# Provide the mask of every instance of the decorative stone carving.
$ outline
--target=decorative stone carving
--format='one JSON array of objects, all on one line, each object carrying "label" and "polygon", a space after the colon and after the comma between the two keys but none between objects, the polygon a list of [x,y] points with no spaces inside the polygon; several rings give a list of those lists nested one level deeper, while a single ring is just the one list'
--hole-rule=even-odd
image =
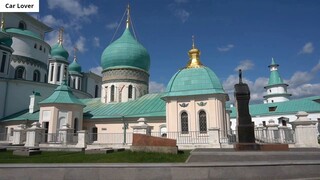
[{"label": "decorative stone carving", "polygon": [[186,107],[190,104],[186,103],[180,103],[179,106],[182,107]]},{"label": "decorative stone carving", "polygon": [[197,103],[199,106],[204,106],[208,103],[206,102],[201,102]]}]

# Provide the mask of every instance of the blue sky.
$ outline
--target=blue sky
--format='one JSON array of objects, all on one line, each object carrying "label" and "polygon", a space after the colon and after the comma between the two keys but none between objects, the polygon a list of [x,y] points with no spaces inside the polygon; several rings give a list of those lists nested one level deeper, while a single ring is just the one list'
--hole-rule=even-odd
[{"label": "blue sky", "polygon": [[[289,93],[293,94],[292,98],[296,98],[314,95],[319,95],[320,85],[320,12],[320,1],[316,0],[240,0],[136,0],[130,1],[131,11],[131,16],[138,41],[142,43],[151,56],[150,83],[152,92],[163,90],[173,74],[185,66],[188,60],[187,52],[191,47],[191,36],[195,35],[195,44],[201,51],[201,59],[202,63],[212,69],[220,79],[226,91],[231,94],[232,100],[233,85],[238,81],[237,70],[240,66],[244,71],[243,76],[253,92],[251,97],[254,102],[262,102],[262,98],[269,75],[269,66],[272,56],[280,66],[279,70],[282,77],[289,86]],[[78,48],[78,61],[85,71],[95,71],[99,69],[101,55],[105,47],[109,45],[128,4],[128,0],[40,0],[40,13],[32,15],[56,30],[47,34],[46,40],[51,44],[55,43],[57,39],[57,31],[59,27],[63,26],[65,30],[65,47],[72,52],[73,45]],[[116,38],[121,35],[125,27],[124,21],[119,27]]]}]

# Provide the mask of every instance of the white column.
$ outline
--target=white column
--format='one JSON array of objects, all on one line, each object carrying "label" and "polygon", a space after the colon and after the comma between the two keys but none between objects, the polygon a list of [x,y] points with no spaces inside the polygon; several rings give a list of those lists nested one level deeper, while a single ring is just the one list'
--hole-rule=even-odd
[{"label": "white column", "polygon": [[78,78],[80,78],[76,76],[75,79],[75,85],[74,89],[78,89],[79,85],[78,82]]},{"label": "white column", "polygon": [[136,98],[136,87],[134,86],[132,86],[132,99],[135,100]]},{"label": "white column", "polygon": [[51,82],[51,78],[52,68],[51,63],[49,63],[49,70],[47,78],[47,82]]},{"label": "white column", "polygon": [[60,79],[59,84],[61,84],[61,83],[64,78],[64,74],[65,68],[64,69],[65,65],[65,64],[62,63],[60,69]]},{"label": "white column", "polygon": [[57,64],[58,63],[54,62],[54,68],[53,75],[53,79],[52,83],[55,84],[56,84],[57,80]]}]

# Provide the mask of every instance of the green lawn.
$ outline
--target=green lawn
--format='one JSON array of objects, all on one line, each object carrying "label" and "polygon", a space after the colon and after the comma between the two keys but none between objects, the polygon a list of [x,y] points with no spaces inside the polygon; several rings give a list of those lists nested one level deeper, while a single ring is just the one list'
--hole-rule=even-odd
[{"label": "green lawn", "polygon": [[41,155],[36,155],[28,157],[20,156],[13,155],[13,152],[11,151],[0,152],[0,163],[160,163],[185,162],[189,155],[190,151],[182,151],[175,155],[173,154],[154,153],[136,152],[126,151],[121,152],[117,152],[106,154],[84,154],[84,152],[49,152],[43,151]]}]

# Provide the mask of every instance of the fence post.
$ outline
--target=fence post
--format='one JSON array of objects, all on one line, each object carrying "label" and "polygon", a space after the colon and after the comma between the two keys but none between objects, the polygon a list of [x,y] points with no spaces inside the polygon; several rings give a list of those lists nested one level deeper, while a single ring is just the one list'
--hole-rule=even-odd
[{"label": "fence post", "polygon": [[78,132],[78,144],[77,142],[76,147],[86,148],[87,142],[87,131],[85,130],[81,130],[79,131]]},{"label": "fence post", "polygon": [[275,121],[271,119],[268,122],[267,126],[266,124],[267,128],[267,142],[270,143],[278,143],[279,141],[279,135],[278,126],[280,125],[276,124],[275,125]]},{"label": "fence post", "polygon": [[64,124],[62,127],[62,129],[59,129],[59,137],[60,135],[62,136],[61,141],[64,145],[68,144],[68,143],[72,142],[73,138],[72,140],[73,137],[72,136],[73,129],[69,128],[71,126],[68,124]]},{"label": "fence post", "polygon": [[13,136],[13,143],[11,144],[18,145],[23,144],[23,143],[26,139],[26,126],[23,124],[20,125],[16,128],[14,129]]},{"label": "fence post", "polygon": [[34,122],[31,128],[27,129],[26,138],[26,139],[25,147],[37,147],[42,142],[44,142],[45,134],[45,129],[40,127],[40,123],[38,122]]},{"label": "fence post", "polygon": [[221,129],[217,128],[210,128],[208,129],[209,139],[209,146],[213,148],[221,148],[220,140],[219,131]]},{"label": "fence post", "polygon": [[298,147],[319,147],[317,136],[317,130],[316,125],[317,121],[313,121],[308,118],[307,119],[308,113],[301,111],[300,111],[296,114],[297,118],[295,121],[291,122],[288,123],[292,124],[292,126],[295,132],[295,138],[296,142],[295,146]]},{"label": "fence post", "polygon": [[140,134],[151,135],[151,131],[153,128],[153,126],[151,126],[146,123],[148,121],[144,118],[139,118],[137,122],[139,123],[137,125],[131,126],[133,129],[133,133]]}]

